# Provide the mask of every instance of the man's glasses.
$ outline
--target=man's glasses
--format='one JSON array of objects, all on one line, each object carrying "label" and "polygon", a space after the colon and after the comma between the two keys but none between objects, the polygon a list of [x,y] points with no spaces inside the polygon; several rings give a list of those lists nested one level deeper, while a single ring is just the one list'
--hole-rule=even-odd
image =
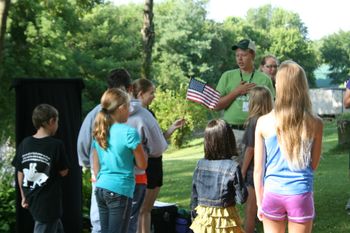
[{"label": "man's glasses", "polygon": [[271,68],[275,68],[275,69],[279,66],[275,65],[265,65],[266,68],[270,69]]}]

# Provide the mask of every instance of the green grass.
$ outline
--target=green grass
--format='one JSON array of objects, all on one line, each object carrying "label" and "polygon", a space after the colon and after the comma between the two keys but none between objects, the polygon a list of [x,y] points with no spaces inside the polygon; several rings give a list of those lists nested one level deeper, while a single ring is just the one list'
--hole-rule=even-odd
[{"label": "green grass", "polygon": [[163,156],[164,176],[164,184],[161,190],[159,197],[160,201],[175,203],[176,202],[180,208],[188,209],[189,207],[191,188],[192,177],[195,166],[197,162],[203,155],[203,139],[196,139],[192,141],[183,149],[172,151],[174,152],[167,153]]},{"label": "green grass", "polygon": [[[314,197],[316,212],[316,219],[315,217],[313,232],[318,233],[350,233],[350,217],[345,210],[345,205],[350,197],[349,166],[349,153],[350,149],[343,146],[339,146],[335,121],[325,119],[324,124],[323,150],[321,162],[319,167],[315,174],[314,187]],[[203,157],[203,138],[193,140],[181,150],[170,149],[163,157],[164,171],[164,183],[159,196],[160,201],[175,203],[181,208],[189,209],[191,190],[192,175],[197,161]],[[242,210],[241,205],[238,209]]]}]

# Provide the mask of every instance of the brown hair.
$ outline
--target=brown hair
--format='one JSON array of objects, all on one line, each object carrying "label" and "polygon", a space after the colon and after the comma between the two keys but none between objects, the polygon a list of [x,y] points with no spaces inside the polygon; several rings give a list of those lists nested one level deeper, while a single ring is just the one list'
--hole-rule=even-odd
[{"label": "brown hair", "polygon": [[116,69],[112,70],[107,78],[107,82],[108,88],[116,88],[125,89],[126,92],[131,85],[131,78],[129,73],[126,69],[120,68],[121,69]]},{"label": "brown hair", "polygon": [[226,122],[220,119],[214,119],[209,122],[205,130],[204,137],[204,149],[205,159],[212,160],[229,159],[233,156],[238,156],[235,137],[232,130]]},{"label": "brown hair", "polygon": [[133,97],[137,99],[140,92],[143,93],[147,92],[148,91],[150,87],[154,86],[152,82],[150,80],[143,78],[141,78],[136,80],[132,83],[132,87],[133,93],[132,91]]},{"label": "brown hair", "polygon": [[259,117],[268,113],[272,110],[273,106],[273,102],[272,97],[270,90],[263,86],[256,86],[250,90],[249,93],[249,112],[248,117],[246,122],[248,123],[249,120],[255,117]]},{"label": "brown hair", "polygon": [[274,56],[269,54],[269,55],[264,56],[261,61],[260,66],[264,66],[266,64],[266,60],[269,58],[271,58],[275,60],[278,67],[279,63],[279,60]]},{"label": "brown hair", "polygon": [[51,118],[57,118],[59,114],[57,109],[54,107],[48,104],[41,104],[37,106],[36,106],[32,114],[32,122],[35,128],[38,129],[41,127],[45,127],[44,124],[49,122]]},{"label": "brown hair", "polygon": [[129,98],[126,92],[120,89],[116,88],[112,88],[105,91],[101,98],[101,111],[97,115],[95,119],[94,126],[93,135],[96,140],[100,146],[105,150],[108,146],[109,129],[114,122],[112,116],[118,108],[125,104],[129,104]]}]

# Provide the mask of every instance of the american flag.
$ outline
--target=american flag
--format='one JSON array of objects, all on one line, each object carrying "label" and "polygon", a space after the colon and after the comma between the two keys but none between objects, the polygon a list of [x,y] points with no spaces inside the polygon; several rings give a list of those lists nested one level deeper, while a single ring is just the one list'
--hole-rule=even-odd
[{"label": "american flag", "polygon": [[193,78],[191,78],[187,92],[187,96],[186,97],[187,99],[204,105],[208,108],[210,109],[214,109],[218,102],[220,98],[220,93],[208,85],[204,83]]}]

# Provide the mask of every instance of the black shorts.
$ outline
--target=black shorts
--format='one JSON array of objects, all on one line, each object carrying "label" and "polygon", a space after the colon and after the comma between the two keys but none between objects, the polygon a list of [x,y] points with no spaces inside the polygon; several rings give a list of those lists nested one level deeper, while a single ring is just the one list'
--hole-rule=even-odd
[{"label": "black shorts", "polygon": [[148,158],[148,166],[146,170],[147,178],[147,188],[149,189],[153,189],[157,187],[161,187],[163,184],[163,174],[162,157],[157,157],[159,158]]}]

